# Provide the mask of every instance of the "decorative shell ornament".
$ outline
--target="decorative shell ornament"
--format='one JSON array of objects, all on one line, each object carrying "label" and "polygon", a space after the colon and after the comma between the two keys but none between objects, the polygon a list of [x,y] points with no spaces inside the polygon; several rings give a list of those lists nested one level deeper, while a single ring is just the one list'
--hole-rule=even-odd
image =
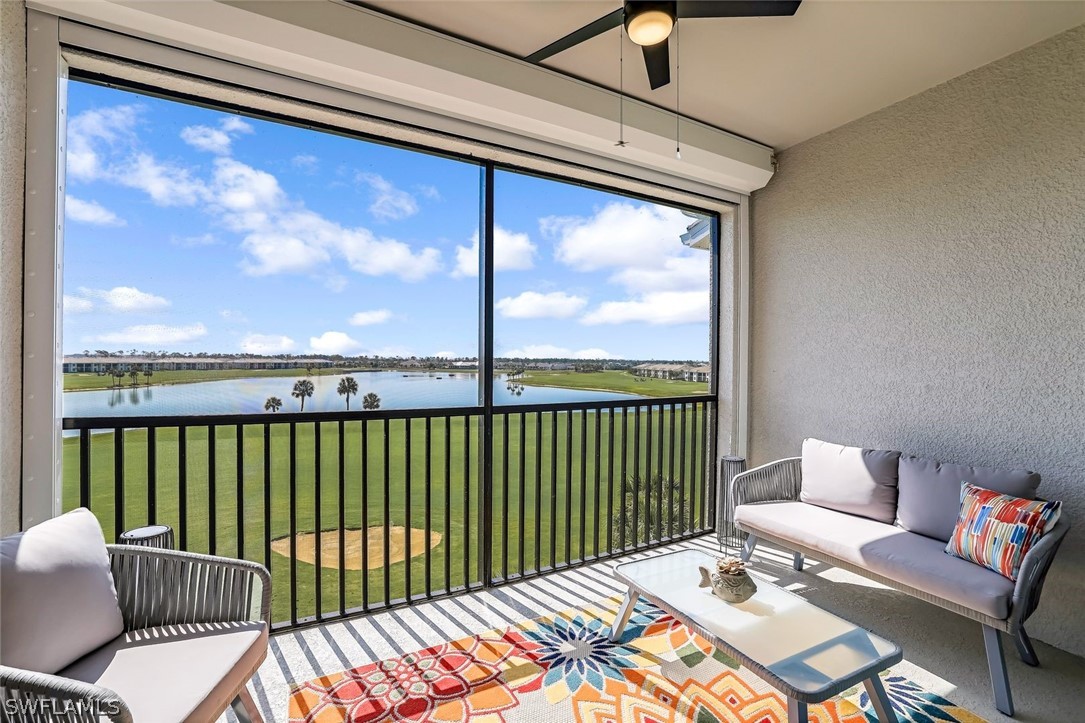
[{"label": "decorative shell ornament", "polygon": [[701,574],[701,581],[698,587],[709,587],[715,595],[726,602],[733,603],[743,603],[756,593],[757,587],[753,580],[746,571],[744,562],[735,558],[718,558],[715,571],[711,571],[703,565],[698,568]]}]

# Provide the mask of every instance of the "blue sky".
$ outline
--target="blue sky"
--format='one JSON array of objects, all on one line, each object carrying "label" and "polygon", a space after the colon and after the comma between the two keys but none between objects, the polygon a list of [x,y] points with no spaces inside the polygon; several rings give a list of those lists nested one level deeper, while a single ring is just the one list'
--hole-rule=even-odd
[{"label": "blue sky", "polygon": [[[69,87],[68,163],[64,263],[64,350],[70,354],[87,349],[286,353],[474,356],[477,346],[477,249],[479,169],[472,164],[72,81]],[[559,182],[500,171],[495,180],[495,343],[498,356],[693,359],[708,359],[709,254],[684,247],[677,236],[694,220],[677,210]]]}]

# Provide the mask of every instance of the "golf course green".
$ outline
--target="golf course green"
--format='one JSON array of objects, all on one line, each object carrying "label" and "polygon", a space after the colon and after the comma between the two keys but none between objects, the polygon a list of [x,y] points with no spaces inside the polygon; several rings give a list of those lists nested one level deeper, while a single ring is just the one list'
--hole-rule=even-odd
[{"label": "golf course green", "polygon": [[[240,427],[215,426],[213,444],[207,427],[188,428],[182,451],[177,428],[160,428],[154,433],[155,522],[171,525],[186,550],[246,558],[270,565],[273,578],[273,621],[291,620],[291,558],[265,548],[274,540],[291,536],[291,509],[296,534],[340,528],[356,530],[384,527],[421,530],[411,538],[434,540],[428,551],[415,546],[406,560],[364,571],[347,569],[340,578],[336,556],[319,566],[296,559],[296,617],[301,618],[338,611],[341,603],[348,609],[400,599],[409,593],[424,596],[428,584],[433,592],[479,581],[480,494],[478,417],[421,419],[296,423],[295,457],[291,463],[290,424],[273,420]],[[515,576],[521,569],[531,570],[618,548],[618,512],[633,499],[622,492],[624,440],[624,479],[642,479],[638,504],[642,532],[647,506],[654,535],[669,535],[671,519],[684,508],[666,499],[658,506],[659,489],[685,498],[685,514],[699,524],[704,495],[706,437],[701,406],[680,406],[674,414],[656,409],[650,426],[643,411],[637,436],[633,409],[626,415],[592,411],[495,416],[492,511],[494,577]],[[148,430],[123,431],[123,500],[115,498],[116,439],[112,431],[90,435],[90,508],[100,520],[107,540],[115,540],[117,505],[123,511],[122,530],[148,523]],[[64,438],[63,504],[67,510],[79,505],[80,438]],[[673,520],[675,534],[689,527],[689,520]],[[182,523],[181,451],[185,470]],[[265,428],[271,442],[265,450]]]}]

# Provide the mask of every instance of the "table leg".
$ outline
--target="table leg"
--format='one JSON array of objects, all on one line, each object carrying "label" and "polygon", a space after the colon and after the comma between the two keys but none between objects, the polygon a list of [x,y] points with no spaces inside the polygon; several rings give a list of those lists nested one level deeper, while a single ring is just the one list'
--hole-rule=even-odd
[{"label": "table leg", "polygon": [[807,703],[796,700],[792,698],[788,698],[788,723],[808,723],[809,719]]},{"label": "table leg", "polygon": [[864,685],[873,706],[877,714],[880,723],[897,723],[898,720],[893,709],[891,701],[886,693],[878,675],[876,673],[874,676],[864,681]]},{"label": "table leg", "polygon": [[621,637],[623,631],[631,615],[639,596],[639,594],[631,587],[629,587],[622,604],[614,621],[610,632],[609,639],[612,642],[617,642]]}]

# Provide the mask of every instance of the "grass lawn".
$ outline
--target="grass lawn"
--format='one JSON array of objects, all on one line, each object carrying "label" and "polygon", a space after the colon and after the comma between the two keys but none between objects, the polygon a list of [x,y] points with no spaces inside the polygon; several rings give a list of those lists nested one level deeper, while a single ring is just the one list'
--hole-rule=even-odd
[{"label": "grass lawn", "polygon": [[518,380],[525,385],[559,387],[628,393],[649,397],[663,397],[704,394],[709,393],[709,385],[705,383],[637,377],[626,371],[613,371],[584,372],[566,371],[528,371]]},{"label": "grass lawn", "polygon": [[[387,524],[425,528],[428,508],[430,528],[443,538],[430,552],[432,590],[478,581],[479,500],[477,419],[439,418],[430,421],[430,455],[426,457],[426,420],[394,421],[374,421],[344,423],[341,440],[338,422],[320,422],[320,449],[317,453],[316,423],[298,423],[296,429],[295,484],[291,485],[289,424],[270,424],[270,488],[265,492],[264,425],[241,427],[240,447],[237,427],[216,427],[213,445],[206,427],[187,430],[184,544],[188,550],[241,557],[268,564],[273,576],[273,621],[290,619],[290,560],[276,553],[265,556],[265,541],[289,535],[292,497],[298,532],[338,528],[341,509],[346,529]],[[626,478],[634,473],[635,415],[615,416],[612,445],[608,413],[578,412],[509,417],[507,432],[500,416],[494,429],[493,566],[495,578],[522,568],[529,570],[607,550],[607,528],[621,506],[622,442],[626,442]],[[124,500],[114,499],[114,434],[91,435],[91,508],[101,522],[107,539],[116,539],[115,512],[119,503],[123,512],[122,530],[148,522],[148,465],[146,429],[123,432]],[[360,607],[365,583],[370,604],[405,597],[409,564],[411,593],[426,592],[426,555],[384,569],[344,572],[345,607]],[[161,428],[155,435],[156,521],[173,526],[181,544],[178,430]],[[701,509],[704,465],[703,417],[696,413],[697,435],[693,435],[694,412],[674,414],[673,463],[684,470],[683,494],[689,511]],[[319,585],[321,611],[332,612],[339,608],[339,572],[296,561],[297,616],[315,615]],[[670,475],[672,414],[655,412],[651,426],[651,479],[656,479],[661,464],[667,478],[679,479],[678,468]],[[64,508],[78,506],[79,437],[64,439]],[[668,534],[670,507],[653,492],[652,515],[663,535]],[[641,478],[646,478],[649,423],[642,413],[638,445]],[[344,462],[341,494],[338,461],[341,441]],[[406,434],[410,426],[409,480]],[[368,425],[366,446],[362,444],[363,424]],[[470,441],[465,446],[465,427],[470,424]],[[675,520],[674,532],[683,530],[682,520]],[[686,444],[680,444],[684,416]],[[265,511],[270,511],[270,527],[265,527]],[[507,530],[508,547],[501,545]]]}]

